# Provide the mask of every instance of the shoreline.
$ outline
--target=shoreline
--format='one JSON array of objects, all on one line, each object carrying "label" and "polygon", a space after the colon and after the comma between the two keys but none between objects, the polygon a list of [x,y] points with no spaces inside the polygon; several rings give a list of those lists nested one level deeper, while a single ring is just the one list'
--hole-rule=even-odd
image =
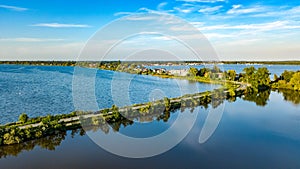
[{"label": "shoreline", "polygon": [[[192,66],[206,64],[234,64],[239,65],[237,64],[250,65],[262,65],[260,64],[267,65],[300,65],[300,60],[290,60],[292,61],[287,60],[283,60],[281,61],[179,61],[128,61],[121,61],[120,62],[125,63],[133,63],[140,64],[148,66],[175,66],[190,65]],[[67,61],[54,61],[46,60],[26,61],[13,61],[3,60],[5,61],[0,61],[0,65],[4,64],[11,65],[15,64],[16,65],[30,65],[51,66],[75,66],[79,63],[109,63],[118,62],[120,61],[115,60],[117,61],[71,61],[73,60]]]}]

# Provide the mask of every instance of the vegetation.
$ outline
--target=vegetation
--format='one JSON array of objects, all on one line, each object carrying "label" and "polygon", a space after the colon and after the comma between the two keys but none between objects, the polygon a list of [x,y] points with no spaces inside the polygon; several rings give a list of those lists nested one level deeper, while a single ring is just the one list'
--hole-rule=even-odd
[{"label": "vegetation", "polygon": [[28,117],[26,113],[22,113],[19,117],[19,121],[23,123],[26,123],[28,119]]},{"label": "vegetation", "polygon": [[[46,149],[52,151],[56,149],[56,147],[60,145],[61,143],[65,138],[67,134],[66,132],[60,132],[53,135],[48,136],[38,139],[30,140],[26,142],[18,144],[2,146],[0,146],[0,158],[4,158],[8,156],[16,156],[20,153],[24,151],[28,151],[32,150],[37,146],[38,146],[43,149]],[[72,130],[71,135],[73,138],[75,135],[79,135],[81,136],[85,134],[84,130],[82,129],[75,129],[77,130]]]},{"label": "vegetation", "polygon": [[[122,63],[129,63],[127,64],[133,63],[147,65],[157,64],[164,65],[170,64],[177,65],[199,64],[257,64],[278,65],[300,65],[300,61],[184,61],[186,62],[178,61],[129,61],[122,61]],[[96,61],[88,61],[90,62],[82,61],[0,61],[0,64],[11,64],[32,65],[46,65],[67,66],[74,66],[79,63],[86,64],[100,63]],[[102,61],[104,64],[104,62],[109,63],[118,62],[120,61]]]},{"label": "vegetation", "polygon": [[199,75],[198,71],[199,70],[193,67],[192,67],[189,69],[188,76],[190,76],[194,77]]},{"label": "vegetation", "polygon": [[[256,70],[253,66],[245,68],[243,72],[239,74],[236,74],[235,70],[222,71],[216,65],[212,68],[202,68],[199,70],[195,68],[191,67],[188,72],[188,76],[176,76],[171,74],[167,71],[163,69],[153,70],[145,67],[146,65],[150,66],[154,64],[167,65],[177,65],[200,64],[216,64],[220,63],[227,64],[280,64],[299,65],[300,61],[286,61],[276,62],[262,61],[258,62],[250,61],[237,61],[201,62],[197,61],[179,62],[173,61],[163,62],[154,62],[122,61],[100,61],[102,62],[92,61],[87,62],[85,61],[77,61],[79,62],[71,61],[1,61],[0,64],[12,64],[35,65],[46,65],[69,66],[78,66],[101,69],[124,72],[135,74],[140,74],[158,76],[162,78],[174,78],[190,80],[206,83],[224,84],[224,80],[231,83],[234,82],[241,82],[250,84],[249,91],[253,91],[256,92],[260,90],[265,90],[269,88],[283,88],[296,90],[300,90],[299,84],[296,82],[299,82],[298,78],[299,74],[293,77],[295,72],[291,71],[286,71],[279,77],[276,75],[274,75],[274,81],[271,81],[269,77],[269,72],[267,68],[263,67]],[[292,77],[294,79],[291,81]]]},{"label": "vegetation", "polygon": [[227,80],[231,81],[235,81],[236,79],[236,71],[234,70],[229,70],[226,72],[225,70],[225,76]]},{"label": "vegetation", "polygon": [[279,78],[278,76],[276,80],[275,78],[273,82],[272,83],[272,88],[277,89],[286,89],[300,91],[300,73],[299,71],[295,72],[293,71],[289,71],[285,70],[280,76]]},{"label": "vegetation", "polygon": [[8,64],[25,65],[40,65],[44,66],[42,65],[55,66],[74,66],[76,65],[76,61],[0,61],[0,64]]},{"label": "vegetation", "polygon": [[287,101],[291,102],[296,105],[299,104],[300,104],[300,91],[298,90],[299,91],[287,89],[278,89],[277,91],[282,94],[285,101]]},{"label": "vegetation", "polygon": [[252,66],[250,67],[244,68],[243,72],[244,72],[241,76],[240,81],[245,82],[251,85],[250,87],[253,91],[257,92],[263,90],[269,89],[271,80],[270,79],[270,75],[269,70],[265,67],[260,68],[256,69]]}]

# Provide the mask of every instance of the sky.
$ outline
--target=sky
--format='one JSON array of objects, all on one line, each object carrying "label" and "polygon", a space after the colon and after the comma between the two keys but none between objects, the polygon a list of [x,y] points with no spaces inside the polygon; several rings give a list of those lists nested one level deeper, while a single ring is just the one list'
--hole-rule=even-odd
[{"label": "sky", "polygon": [[[247,60],[251,61],[268,60],[300,60],[300,1],[296,0],[266,0],[262,1],[248,0],[168,0],[164,1],[158,0],[102,0],[95,1],[87,0],[83,1],[57,0],[50,1],[28,0],[0,0],[0,60],[76,60],[88,43],[91,38],[97,34],[96,32],[106,27],[120,18],[138,14],[166,14],[173,15],[187,22],[204,35],[208,40],[217,54],[219,60]],[[123,48],[133,47],[143,49],[154,49],[158,46],[161,51],[165,47],[165,51],[169,52],[176,48],[173,43],[167,43],[163,40],[171,40],[165,37],[156,37],[141,35],[143,36],[132,38],[122,44]],[[118,32],[127,31],[134,28],[136,23],[122,25],[118,27]],[[184,36],[189,26],[183,27],[177,24],[177,27],[172,27]],[[137,21],[146,20],[150,18],[144,17],[137,19],[130,19]],[[165,28],[169,23],[165,22],[160,24]],[[122,55],[122,49],[120,53],[115,52],[115,55]],[[145,48],[140,48],[141,44],[148,46]],[[116,30],[113,29],[109,34],[114,34]],[[146,59],[151,60],[151,56],[148,54]],[[136,51],[133,55],[139,55]]]}]

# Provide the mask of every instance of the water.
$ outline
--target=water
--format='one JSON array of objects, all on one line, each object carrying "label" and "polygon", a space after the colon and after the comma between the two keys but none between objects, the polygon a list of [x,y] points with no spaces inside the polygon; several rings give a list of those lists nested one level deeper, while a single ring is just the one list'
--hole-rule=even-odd
[{"label": "water", "polygon": [[[73,132],[69,131],[60,135],[53,136],[16,145],[0,147],[0,168],[75,168],[198,168],[204,168],[215,169],[224,168],[237,169],[241,168],[245,169],[284,168],[296,169],[300,168],[300,96],[299,92],[282,90],[283,91],[268,91],[260,93],[258,97],[254,94],[224,102],[225,106],[224,113],[218,126],[212,136],[203,144],[198,144],[199,135],[211,108],[205,109],[201,107],[196,107],[193,112],[198,114],[195,125],[186,137],[172,149],[157,156],[141,159],[133,159],[116,156],[99,147],[82,131]],[[17,119],[19,109],[25,108],[39,115],[42,110],[73,111],[71,94],[73,67],[46,67],[0,66],[1,94],[1,110],[13,110],[11,114],[1,114],[1,120]],[[99,107],[109,106],[115,102],[111,99],[111,80],[113,76],[121,77],[120,86],[129,79],[133,79],[130,84],[129,90],[132,103],[143,102],[155,97],[168,96],[177,96],[183,93],[190,92],[187,88],[194,87],[195,83],[184,81],[179,82],[173,79],[162,79],[154,77],[131,75],[119,73],[115,74],[109,71],[98,71],[95,86],[102,86],[96,92]],[[168,129],[180,114],[185,115],[190,114],[192,109],[187,108],[182,112],[178,110],[173,112],[163,120],[141,123],[135,122],[126,126],[113,125],[116,130],[129,136],[146,137],[156,135]],[[210,88],[210,85],[197,84],[200,89]],[[40,96],[44,99],[30,100]],[[89,129],[88,134],[92,134],[96,132]],[[182,92],[179,92],[180,86],[184,86]],[[97,131],[102,133],[107,130],[102,129]],[[108,132],[117,132],[110,128]],[[163,142],[168,142],[170,138],[166,138]],[[117,92],[124,90],[120,87]],[[37,105],[44,105],[47,107],[41,107]],[[22,92],[26,94],[17,95]]]},{"label": "water", "polygon": [[[264,106],[259,105],[255,100],[246,100],[238,98],[233,102],[225,101],[226,104],[223,116],[216,130],[210,139],[203,144],[199,144],[198,138],[209,110],[199,108],[197,119],[195,125],[185,139],[175,147],[167,152],[154,157],[142,159],[132,159],[120,157],[109,153],[99,147],[89,139],[86,135],[82,136],[78,134],[73,137],[69,131],[66,136],[56,136],[59,138],[38,141],[27,146],[19,146],[25,148],[20,152],[16,151],[16,146],[13,146],[0,149],[0,154],[4,152],[16,155],[15,156],[9,155],[0,159],[0,167],[3,168],[104,168],[208,168],[212,169],[225,168],[229,168],[233,169],[238,168],[250,169],[255,168],[259,169],[268,168],[300,168],[300,163],[299,159],[300,155],[300,105],[295,103],[295,100],[299,99],[299,94],[294,92],[284,93],[271,92],[263,99],[267,100]],[[129,135],[132,133],[139,133],[140,135],[152,129],[152,133],[166,130],[173,122],[180,111],[175,111],[170,117],[167,122],[159,121],[143,124],[133,124],[125,127],[121,126],[120,131]],[[48,150],[41,147],[47,147],[51,149],[54,140],[61,141],[60,145],[56,146],[54,150]],[[186,109],[183,114],[191,113],[189,109]],[[288,94],[296,97],[284,98]]]},{"label": "water", "polygon": [[[20,114],[24,112],[31,117],[44,116],[50,114],[62,114],[69,113],[75,110],[73,103],[72,90],[72,83],[74,68],[72,67],[44,66],[31,66],[9,65],[0,65],[0,124],[4,124],[10,122],[17,121]],[[165,97],[177,97],[184,94],[204,91],[214,89],[219,85],[203,84],[183,80],[169,79],[162,79],[157,77],[128,74],[102,70],[98,70],[95,79],[95,94],[99,108],[106,108],[110,107],[114,104],[121,106],[147,102]],[[123,103],[118,101],[127,98],[129,98],[129,102]],[[119,98],[115,99],[112,97],[112,93],[117,93]],[[123,85],[128,82],[129,86]],[[83,97],[82,100],[87,99]]]}]

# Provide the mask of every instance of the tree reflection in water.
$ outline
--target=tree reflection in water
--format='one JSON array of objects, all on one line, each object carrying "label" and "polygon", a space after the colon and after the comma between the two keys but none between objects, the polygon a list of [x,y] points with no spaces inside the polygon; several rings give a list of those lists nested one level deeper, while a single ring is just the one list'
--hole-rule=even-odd
[{"label": "tree reflection in water", "polygon": [[[55,151],[55,148],[60,145],[65,138],[68,132],[59,132],[54,135],[45,137],[40,139],[28,141],[23,143],[6,146],[0,146],[0,159],[9,156],[17,156],[24,151],[31,151],[37,146],[51,151]],[[98,122],[96,124],[84,129],[90,131],[98,131],[99,129],[105,133],[109,133],[110,127],[112,128],[114,132],[119,131],[120,127],[123,126],[125,127],[134,123],[134,122],[125,118],[121,118],[121,120],[116,122],[107,122],[109,123]],[[258,106],[266,106],[268,102],[271,91],[269,90],[259,92],[255,92],[244,94],[242,97],[243,100],[253,102]],[[158,112],[140,117],[137,120],[141,122],[150,121],[156,120],[159,121],[167,122],[171,115],[175,110],[165,111]],[[277,90],[277,92],[282,94],[285,100],[293,103],[294,104],[300,104],[300,92],[291,90]],[[182,103],[179,108],[182,112],[188,109],[192,114],[194,108],[199,106],[206,109],[209,107],[208,104],[201,103],[202,101],[195,103],[195,99],[193,104],[188,102]],[[72,130],[70,134],[72,138],[77,136],[81,136],[85,135],[85,131],[81,129]],[[216,108],[224,102],[225,97],[221,97],[221,99],[215,99],[211,106],[212,108]],[[237,99],[237,97],[228,97],[225,99],[229,102],[235,102]]]},{"label": "tree reflection in water", "polygon": [[291,102],[296,105],[299,104],[300,104],[300,91],[290,90],[279,89],[278,92],[282,94],[284,98],[285,101],[287,101]]},{"label": "tree reflection in water", "polygon": [[256,103],[257,106],[266,106],[269,99],[269,98],[271,91],[269,90],[264,90],[266,91],[257,92],[247,93],[241,98],[246,101],[250,101]]}]

